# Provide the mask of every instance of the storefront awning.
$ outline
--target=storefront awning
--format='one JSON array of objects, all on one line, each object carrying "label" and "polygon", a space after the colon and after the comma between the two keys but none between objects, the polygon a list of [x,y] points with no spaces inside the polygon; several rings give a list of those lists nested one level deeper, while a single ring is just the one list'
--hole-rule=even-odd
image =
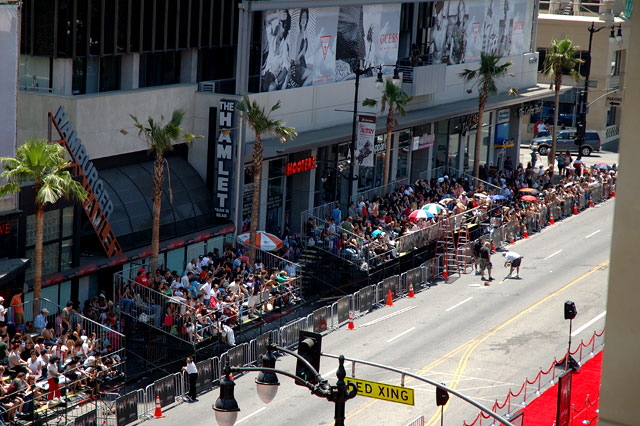
[{"label": "storefront awning", "polygon": [[[114,207],[109,222],[121,246],[124,251],[145,246],[149,243],[151,234],[153,205],[152,201],[153,169],[153,161],[144,161],[100,170],[100,176],[108,188]],[[213,201],[204,181],[193,167],[183,158],[177,156],[167,158],[168,167],[165,171],[161,216],[161,236],[163,240],[178,237],[219,224],[213,215]]]},{"label": "storefront awning", "polygon": [[[283,145],[277,138],[263,139],[264,153],[264,158],[269,158],[313,148],[330,145],[351,140],[352,123],[350,122],[332,127],[300,133],[295,139]],[[397,129],[407,128],[432,122],[474,113],[478,111],[478,99],[476,95],[466,100],[409,111],[404,118],[397,114],[399,125]],[[531,88],[520,90],[518,96],[511,96],[507,94],[503,94],[489,97],[486,108],[487,111],[547,98],[554,95],[554,91],[550,89],[548,84],[539,84]],[[386,124],[385,119],[378,119],[377,124],[377,132],[384,132]],[[245,161],[251,161],[251,147],[245,151]],[[248,145],[253,145],[252,141],[248,141]],[[570,87],[565,87],[563,91],[570,89]]]},{"label": "storefront awning", "polygon": [[29,265],[30,259],[19,258],[15,259],[0,259],[0,287],[1,287],[8,283],[13,279],[19,274],[25,271]]}]

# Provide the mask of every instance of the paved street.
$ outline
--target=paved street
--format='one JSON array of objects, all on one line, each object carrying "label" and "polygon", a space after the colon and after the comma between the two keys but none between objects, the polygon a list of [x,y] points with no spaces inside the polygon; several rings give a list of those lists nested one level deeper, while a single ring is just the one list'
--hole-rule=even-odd
[{"label": "paved street", "polygon": [[[524,256],[520,280],[504,280],[503,257],[496,253],[493,259],[495,280],[490,287],[482,286],[475,275],[467,274],[448,284],[442,283],[418,294],[416,298],[398,300],[393,307],[384,307],[355,320],[357,330],[349,331],[345,327],[324,337],[323,352],[392,365],[446,384],[490,407],[497,398],[501,402],[510,390],[517,392],[526,377],[534,378],[540,368],[547,369],[555,357],[561,358],[567,347],[569,323],[563,317],[564,300],[574,300],[579,313],[574,323],[573,347],[583,338],[586,342],[595,331],[604,328],[604,318],[612,221],[615,200],[611,200],[547,228],[530,239],[518,241],[512,248]],[[237,424],[269,426],[284,425],[333,425],[333,404],[310,395],[305,388],[295,386],[291,380],[282,377],[278,396],[270,405],[264,406],[256,396],[253,374],[236,379],[236,398],[241,408]],[[404,384],[416,390],[416,403],[413,407],[360,397],[347,402],[347,425],[402,425],[423,414],[428,425],[439,424],[439,411],[436,407],[434,389],[428,385],[408,379]],[[180,405],[166,411],[167,418],[160,421],[168,425],[214,423],[211,405],[219,393],[215,391],[200,396],[200,403]],[[478,410],[453,397],[445,410],[444,420],[454,425],[473,420]],[[400,385],[400,376],[358,366],[354,374],[359,378]],[[323,357],[321,372],[334,383],[337,361]],[[277,363],[279,367],[294,372],[295,364],[293,357],[284,357]]]}]

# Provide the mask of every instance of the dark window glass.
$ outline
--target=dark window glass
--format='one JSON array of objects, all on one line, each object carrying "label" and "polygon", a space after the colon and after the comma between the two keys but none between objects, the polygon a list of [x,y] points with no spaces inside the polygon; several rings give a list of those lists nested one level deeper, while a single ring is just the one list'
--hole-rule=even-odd
[{"label": "dark window glass", "polygon": [[167,17],[168,15],[167,26],[166,30],[167,32],[167,49],[176,49],[176,26],[178,21],[177,18],[177,2],[174,0],[168,1],[168,10]]},{"label": "dark window glass", "polygon": [[115,22],[116,16],[115,12],[116,0],[105,0],[104,5],[104,54],[109,55],[114,54],[115,50]]},{"label": "dark window glass", "polygon": [[87,56],[87,41],[88,19],[88,13],[87,2],[80,1],[77,2],[76,23],[76,43],[75,52],[76,56]]},{"label": "dark window glass", "polygon": [[60,57],[70,57],[72,54],[73,21],[73,3],[69,0],[59,0],[58,5],[57,38],[57,55]]},{"label": "dark window glass", "polygon": [[140,0],[143,5],[143,14],[144,18],[143,29],[143,36],[142,51],[147,52],[152,50],[152,42],[153,20],[153,8],[154,0]]},{"label": "dark window glass", "polygon": [[212,6],[212,2],[203,2],[203,9],[201,15],[202,24],[201,25],[201,31],[200,46],[205,47],[209,46],[209,41],[211,30],[212,32],[211,19],[212,15],[211,14],[213,9]]},{"label": "dark window glass", "polygon": [[127,41],[129,36],[128,32],[130,15],[129,17],[129,0],[118,0],[117,17],[117,49],[116,53],[120,54],[128,52],[130,48]]},{"label": "dark window glass", "polygon": [[100,59],[100,92],[106,92],[120,89],[121,56],[107,56]]},{"label": "dark window glass", "polygon": [[140,22],[141,10],[141,1],[133,1],[131,7],[131,23],[130,27],[131,31],[130,41],[131,45],[131,51],[136,52],[140,52],[140,42],[141,30],[142,26]]},{"label": "dark window glass", "polygon": [[33,16],[33,9],[31,6],[32,2],[26,2],[23,6],[21,14],[21,36],[20,40],[21,44],[20,49],[20,53],[25,54],[32,54],[31,47],[33,26],[31,21]]},{"label": "dark window glass", "polygon": [[166,6],[166,0],[156,0],[155,35],[155,41],[154,46],[155,50],[164,50],[165,46]]},{"label": "dark window glass", "polygon": [[101,34],[102,22],[101,16],[102,10],[102,4],[101,0],[89,0],[90,10],[90,26],[90,55],[99,55],[100,53]]},{"label": "dark window glass", "polygon": [[189,6],[191,2],[190,0],[178,0],[178,5],[179,9],[178,11],[179,17],[178,48],[187,48],[189,41]]},{"label": "dark window glass", "polygon": [[199,38],[199,29],[201,16],[200,11],[200,1],[192,1],[191,4],[190,40],[188,47],[197,47]]},{"label": "dark window glass", "polygon": [[236,2],[231,3],[222,1],[221,4],[222,13],[221,14],[222,21],[221,22],[223,29],[222,34],[222,38],[221,45],[230,45],[236,37],[234,33],[236,26],[236,16],[234,8],[237,7]]},{"label": "dark window glass", "polygon": [[167,52],[165,53],[158,53],[141,55],[140,62],[140,87],[147,87],[180,83],[180,52]]},{"label": "dark window glass", "polygon": [[213,48],[203,48],[198,51],[199,61],[199,73],[198,80],[201,81],[228,79],[234,77],[235,53],[235,48],[231,47],[217,47]]},{"label": "dark window glass", "polygon": [[54,56],[54,25],[55,3],[50,0],[34,0],[34,54],[44,56]]},{"label": "dark window glass", "polygon": [[84,94],[86,93],[86,57],[76,57],[73,61],[72,93],[75,95]]}]

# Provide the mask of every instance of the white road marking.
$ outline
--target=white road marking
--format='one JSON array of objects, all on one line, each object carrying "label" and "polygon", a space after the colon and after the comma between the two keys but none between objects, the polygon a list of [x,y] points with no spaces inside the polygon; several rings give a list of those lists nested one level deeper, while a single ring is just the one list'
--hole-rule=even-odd
[{"label": "white road marking", "polygon": [[403,332],[388,340],[387,339],[387,343],[389,343],[406,334],[414,330],[415,330],[416,327],[411,327]]},{"label": "white road marking", "polygon": [[562,252],[564,250],[559,250],[550,255],[545,258],[545,260],[547,260],[552,257]]},{"label": "white road marking", "polygon": [[596,234],[600,232],[600,230],[597,230],[592,233],[586,236],[585,235],[585,239],[587,239]]},{"label": "white road marking", "polygon": [[448,312],[461,305],[467,302],[473,298],[474,297],[470,297],[462,301],[455,305],[447,309],[446,308],[446,312]]},{"label": "white road marking", "polygon": [[606,315],[606,311],[604,311],[582,326],[571,333],[571,336],[574,337],[583,331],[594,323],[602,318]]},{"label": "white road marking", "polygon": [[369,326],[381,321],[391,318],[395,316],[413,309],[417,308],[417,306],[409,306],[411,307],[404,308],[400,310],[384,316],[364,324],[362,324],[362,328],[363,327]]},{"label": "white road marking", "polygon": [[266,409],[268,407],[263,407],[245,417],[237,421],[236,424],[239,424],[252,417],[256,415]]}]

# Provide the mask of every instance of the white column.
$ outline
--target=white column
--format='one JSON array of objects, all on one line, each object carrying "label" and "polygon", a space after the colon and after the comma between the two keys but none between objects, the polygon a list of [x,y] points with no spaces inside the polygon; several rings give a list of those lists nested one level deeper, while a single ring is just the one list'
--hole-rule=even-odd
[{"label": "white column", "polygon": [[121,90],[129,90],[139,88],[140,53],[130,53],[122,56],[121,75]]},{"label": "white column", "polygon": [[198,49],[188,49],[181,52],[181,64],[180,83],[193,83],[197,81],[197,69]]},{"label": "white column", "polygon": [[54,93],[60,95],[69,96],[73,95],[72,90],[73,64],[73,60],[70,59],[57,58],[53,60],[53,78],[52,85]]}]

